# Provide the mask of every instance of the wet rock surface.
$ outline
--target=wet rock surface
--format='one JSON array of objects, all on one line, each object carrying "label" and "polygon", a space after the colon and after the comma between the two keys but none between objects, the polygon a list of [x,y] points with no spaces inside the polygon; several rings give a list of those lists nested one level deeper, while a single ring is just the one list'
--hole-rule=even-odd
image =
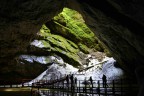
[{"label": "wet rock surface", "polygon": [[[10,75],[9,73],[15,73],[10,76],[12,76],[15,74],[17,74],[22,77],[26,73],[33,72],[31,71],[27,71],[27,68],[33,68],[31,67],[33,66],[26,66],[28,67],[26,68],[21,67],[26,65],[20,65],[17,59],[17,56],[21,54],[27,54],[28,46],[33,39],[36,38],[36,34],[39,30],[41,27],[41,25],[47,21],[48,21],[60,12],[61,12],[63,7],[64,7],[65,0],[60,0],[62,1],[56,0],[45,0],[41,1],[37,0],[20,0],[22,1],[17,0],[9,1],[5,0],[1,0],[0,3],[0,35],[0,67],[1,65],[0,72],[1,76],[8,77],[8,79]],[[44,69],[42,67],[40,73],[38,70],[35,74],[29,76],[36,76],[41,73]],[[20,71],[18,67],[22,68],[23,72]],[[34,68],[38,69],[41,67],[36,67]],[[24,71],[24,74],[19,74],[19,73],[23,73]],[[7,76],[6,76],[7,72],[9,75]]]},{"label": "wet rock surface", "polygon": [[142,12],[144,8],[143,6],[144,4],[142,0],[132,0],[134,1],[126,0],[121,0],[123,1],[117,0],[102,0],[99,2],[93,0],[91,1],[86,0],[84,3],[82,0],[76,0],[75,2],[73,1],[77,6],[75,7],[74,8],[70,2],[68,4],[69,7],[80,11],[86,21],[87,25],[93,30],[98,37],[108,48],[114,57],[121,65],[124,68],[130,72],[133,72],[134,68],[138,66],[143,66],[144,63],[143,58],[144,58],[143,51],[144,45],[142,42],[144,41],[143,36],[144,25],[143,24],[143,18],[140,17],[143,16],[143,12]]},{"label": "wet rock surface", "polygon": [[[68,0],[65,6],[72,8],[80,12],[83,16],[87,24],[98,37],[107,47],[109,49],[113,56],[121,65],[125,70],[129,70],[130,73],[134,73],[135,68],[138,66],[143,66],[144,64],[143,57],[144,59],[144,43],[143,45],[144,40],[143,36],[144,26],[144,21],[143,14],[144,6],[143,8],[144,2],[141,0],[131,0],[133,1],[127,0],[103,0],[99,1],[91,0]],[[29,0],[21,0],[23,1],[14,0],[12,1],[2,0],[0,4],[0,12],[1,16],[0,20],[1,24],[0,25],[0,59],[1,69],[0,73],[6,72],[7,69],[9,73],[9,67],[12,71],[16,69],[10,66],[16,66],[17,61],[16,56],[22,53],[27,53],[27,47],[30,41],[34,40],[34,39],[42,24],[49,20],[61,11],[64,6],[65,0],[46,0],[42,1],[34,0],[35,1]]]}]

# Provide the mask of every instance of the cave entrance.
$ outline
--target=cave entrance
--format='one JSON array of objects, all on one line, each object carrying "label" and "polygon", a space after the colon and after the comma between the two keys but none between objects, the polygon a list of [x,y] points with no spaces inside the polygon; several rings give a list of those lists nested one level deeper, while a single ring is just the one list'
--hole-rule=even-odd
[{"label": "cave entrance", "polygon": [[87,26],[81,14],[74,10],[68,8],[64,8],[62,12],[53,18],[52,20],[47,22],[48,23],[43,24],[40,30],[37,34],[38,38],[31,43],[28,49],[28,53],[32,55],[21,55],[20,57],[21,63],[28,63],[28,62],[33,64],[33,66],[37,65],[37,67],[39,67],[38,65],[43,65],[47,66],[45,70],[46,70],[44,75],[43,72],[41,75],[36,78],[37,79],[48,79],[53,74],[47,74],[53,72],[57,74],[61,73],[60,74],[57,78],[70,74],[73,74],[80,79],[90,78],[91,75],[94,79],[102,79],[103,74],[104,74],[108,77],[106,78],[111,80],[123,78],[124,76],[123,70],[115,66],[117,64],[113,57],[112,57],[110,53],[105,46],[96,36]]},{"label": "cave entrance", "polygon": [[[122,78],[126,78],[123,70],[117,66],[116,67],[117,63],[111,55],[107,48],[105,46],[96,36],[87,26],[81,14],[74,10],[68,8],[64,8],[62,12],[56,16],[50,21],[46,22],[48,23],[43,24],[40,30],[37,34],[38,38],[31,43],[29,52],[29,53],[33,54],[31,56],[27,55],[21,55],[21,60],[27,61],[33,63],[39,63],[43,64],[47,66],[47,69],[41,74],[33,80],[29,82],[31,84],[35,82],[35,80],[40,80],[40,82],[44,80],[52,80],[51,78],[58,80],[67,76],[70,76],[70,81],[71,79],[71,75],[79,81],[81,80],[85,80],[85,82],[89,83],[90,78],[93,80],[102,80],[105,75],[107,80],[109,84],[114,84],[114,80],[119,80],[116,82],[122,83]],[[78,84],[80,85],[84,83],[83,82]],[[97,85],[100,86],[102,85]]]},{"label": "cave entrance", "polygon": [[[36,79],[34,79],[29,82],[25,82],[22,86],[28,86],[29,88],[29,85],[33,87],[32,85],[35,84],[39,91],[40,84],[51,80],[53,84],[55,81],[59,81],[67,76],[70,76],[70,79],[72,83],[71,77],[75,78],[75,80],[77,80],[81,83],[78,83],[80,87],[83,86],[82,88],[86,87],[87,89],[86,83],[88,84],[95,80],[91,85],[88,85],[89,91],[92,86],[97,86],[97,87],[101,86],[102,82],[103,76],[106,76],[106,80],[107,78],[109,84],[114,84],[113,81],[118,79],[125,78],[125,76],[123,70],[118,67],[115,66],[117,63],[111,55],[110,53],[105,46],[96,36],[86,25],[81,14],[74,10],[68,8],[64,8],[62,12],[56,16],[50,21],[45,24],[43,24],[40,30],[37,34],[38,38],[33,41],[27,49],[28,54],[23,54],[18,57],[18,61],[21,65],[22,66],[18,69],[22,72],[26,72],[29,76],[29,77],[33,77]],[[63,83],[59,83],[58,82],[59,86],[56,84],[57,87],[66,86],[64,81]],[[105,92],[105,88],[101,90]],[[27,74],[25,77],[28,78]],[[100,80],[101,84],[99,82]],[[95,90],[97,90],[96,87]],[[122,81],[117,81],[120,82]],[[64,94],[66,93],[61,93]]]}]

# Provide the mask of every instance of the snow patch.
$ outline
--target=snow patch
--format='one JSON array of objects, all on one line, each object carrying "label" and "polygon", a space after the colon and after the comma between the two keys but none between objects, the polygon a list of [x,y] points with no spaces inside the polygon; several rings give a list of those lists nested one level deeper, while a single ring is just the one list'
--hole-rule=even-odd
[{"label": "snow patch", "polygon": [[65,77],[66,75],[73,74],[75,78],[76,76],[77,78],[77,80],[82,80],[86,79],[88,80],[91,75],[94,81],[95,80],[101,80],[104,73],[106,75],[108,80],[110,80],[119,79],[123,74],[123,70],[119,68],[116,68],[114,65],[115,61],[116,62],[112,57],[110,58],[105,56],[103,60],[101,61],[99,61],[95,58],[90,60],[89,64],[87,65],[89,66],[85,66],[85,69],[81,71],[78,70],[80,69],[73,67],[73,66],[69,64],[64,62],[62,58],[54,56],[52,56],[49,58],[53,61],[55,60],[57,61],[52,64],[53,65],[48,66],[48,69],[38,76],[38,77],[31,81],[32,82],[36,80],[46,80],[44,79],[49,80],[58,79],[62,77]]}]

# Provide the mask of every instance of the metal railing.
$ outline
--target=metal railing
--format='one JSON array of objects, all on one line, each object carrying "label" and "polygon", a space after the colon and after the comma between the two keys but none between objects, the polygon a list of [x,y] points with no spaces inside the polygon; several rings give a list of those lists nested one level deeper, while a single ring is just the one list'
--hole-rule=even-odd
[{"label": "metal railing", "polygon": [[[80,96],[76,94],[88,94],[91,96],[136,96],[137,93],[139,88],[138,89],[138,84],[137,86],[136,82],[135,82],[130,79],[126,79],[112,80],[106,80],[108,81],[104,83],[102,80],[78,80],[74,78],[74,79],[72,82],[70,78],[68,79],[67,80],[66,76],[61,78],[53,80],[36,80],[31,84],[27,83],[26,85],[25,82],[28,82],[32,80],[30,79],[12,80],[0,80],[0,87],[12,88],[15,87],[24,87],[26,86],[31,87],[31,94],[32,96],[36,96],[42,94],[51,94],[52,90],[55,91],[54,93],[60,92],[58,93],[63,95],[58,95],[60,96],[66,96],[64,94],[71,94],[67,96]],[[45,95],[48,96],[56,96],[54,95]],[[49,90],[42,90],[44,89],[51,89]],[[38,94],[33,94],[36,93]]]},{"label": "metal railing", "polygon": [[[37,88],[37,92],[42,92],[40,93],[44,92],[46,95],[46,93],[50,93],[50,91],[48,92],[45,91],[47,90],[42,90],[41,88],[49,89],[60,90],[64,93],[69,93],[84,94],[88,94],[94,96],[94,94],[97,94],[99,96],[131,96],[129,95],[134,96],[136,96],[138,89],[138,87],[136,83],[132,82],[132,80],[122,80],[124,79],[116,80],[109,80],[105,83],[101,80],[95,80],[91,81],[87,80],[78,80],[72,83],[73,82],[67,82],[65,78],[63,78],[53,81],[45,81],[47,80],[43,81],[34,83],[33,84],[32,88]],[[47,95],[45,96],[49,96],[51,95]]]}]

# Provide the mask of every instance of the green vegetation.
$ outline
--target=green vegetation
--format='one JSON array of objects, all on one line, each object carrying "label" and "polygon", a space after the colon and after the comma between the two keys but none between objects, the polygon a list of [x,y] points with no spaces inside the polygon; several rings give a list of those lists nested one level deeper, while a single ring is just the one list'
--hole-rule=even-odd
[{"label": "green vegetation", "polygon": [[80,43],[78,43],[79,49],[83,52],[87,54],[88,54],[90,49],[85,45]]},{"label": "green vegetation", "polygon": [[51,34],[49,30],[49,32],[45,31],[45,29],[48,30],[48,29],[44,24],[40,30],[40,34],[43,38],[43,40],[39,40],[43,43],[44,47],[45,49],[46,47],[47,51],[50,51],[56,53],[65,57],[66,58],[68,59],[65,61],[72,61],[70,62],[75,64],[73,65],[78,65],[79,63],[79,56],[76,54],[80,51],[77,45],[73,42],[59,35]]},{"label": "green vegetation", "polygon": [[[61,13],[54,17],[52,21],[47,23],[46,25],[50,28],[51,32],[51,33],[56,34],[58,34],[74,42],[78,45],[80,43],[88,47],[89,48],[95,48],[97,51],[97,47],[94,46],[97,46],[99,40],[96,37],[92,31],[88,28],[84,22],[84,21],[81,15],[76,11],[66,8],[64,8],[62,13],[61,11]],[[87,53],[88,50],[83,50],[85,49],[81,50],[82,51]],[[98,47],[98,50],[104,50],[100,47]]]},{"label": "green vegetation", "polygon": [[56,54],[61,56],[67,62],[75,66],[79,65],[80,63],[80,58],[78,54],[81,51],[86,54],[88,54],[92,48],[95,51],[107,52],[103,46],[100,42],[96,37],[94,33],[87,27],[81,15],[76,11],[66,8],[64,8],[62,12],[56,16],[50,21],[48,22],[44,25],[42,27],[39,34],[41,37],[40,41],[43,43],[45,50]]}]

